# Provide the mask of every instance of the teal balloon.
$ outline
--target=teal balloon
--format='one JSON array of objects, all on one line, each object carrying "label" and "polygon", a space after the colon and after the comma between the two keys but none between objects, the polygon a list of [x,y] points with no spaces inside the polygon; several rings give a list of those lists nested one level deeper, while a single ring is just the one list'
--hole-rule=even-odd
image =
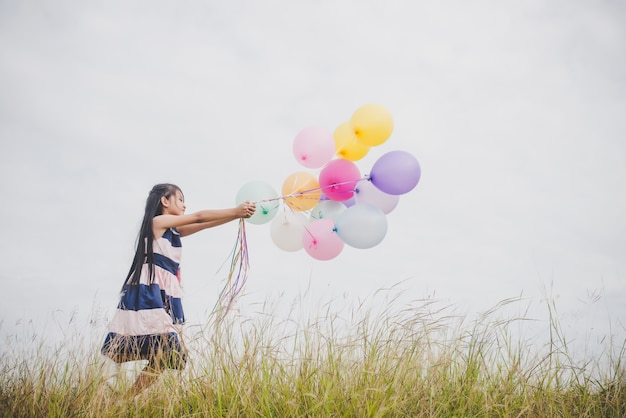
[{"label": "teal balloon", "polygon": [[249,218],[245,220],[253,224],[263,224],[269,222],[275,217],[279,207],[278,195],[272,186],[265,182],[261,181],[252,181],[243,185],[239,190],[236,196],[236,206],[248,201],[256,203],[256,212]]},{"label": "teal balloon", "polygon": [[325,218],[329,218],[335,220],[342,212],[346,210],[346,206],[341,202],[330,200],[320,201],[311,211],[310,216],[311,221]]}]

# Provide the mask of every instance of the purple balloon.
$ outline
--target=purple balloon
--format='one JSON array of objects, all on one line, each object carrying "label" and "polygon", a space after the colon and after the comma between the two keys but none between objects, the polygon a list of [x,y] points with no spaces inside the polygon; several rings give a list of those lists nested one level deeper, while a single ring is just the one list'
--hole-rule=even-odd
[{"label": "purple balloon", "polygon": [[353,197],[352,198],[345,200],[340,203],[342,203],[348,208],[356,204],[356,200],[353,195]]},{"label": "purple balloon", "polygon": [[418,184],[421,174],[421,169],[419,164],[415,157],[409,153],[404,151],[391,151],[381,156],[375,163],[372,168],[370,175],[370,179],[373,185],[383,192],[392,195],[399,195],[404,194],[412,190]]}]

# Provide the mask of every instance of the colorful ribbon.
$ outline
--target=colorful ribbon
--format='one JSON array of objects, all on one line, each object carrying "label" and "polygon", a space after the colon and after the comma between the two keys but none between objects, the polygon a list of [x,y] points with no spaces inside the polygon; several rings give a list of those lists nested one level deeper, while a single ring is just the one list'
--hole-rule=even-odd
[{"label": "colorful ribbon", "polygon": [[228,274],[226,283],[221,291],[217,302],[213,310],[219,314],[219,319],[223,318],[229,311],[245,286],[247,279],[249,267],[249,263],[245,224],[244,218],[240,218],[237,238],[230,257],[231,261],[230,269]]}]

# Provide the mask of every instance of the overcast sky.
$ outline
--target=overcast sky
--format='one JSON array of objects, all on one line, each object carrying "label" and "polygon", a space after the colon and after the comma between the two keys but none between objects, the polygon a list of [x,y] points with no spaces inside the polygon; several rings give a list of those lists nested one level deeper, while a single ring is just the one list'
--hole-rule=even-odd
[{"label": "overcast sky", "polygon": [[[396,124],[391,138],[356,163],[364,174],[385,151],[404,150],[416,156],[422,167],[421,181],[388,216],[388,234],[380,245],[364,251],[347,247],[334,261],[315,261],[303,251],[288,254],[272,244],[268,224],[247,226],[251,268],[241,309],[282,294],[287,301],[306,293],[312,305],[325,297],[353,301],[400,282],[405,300],[434,298],[465,312],[482,312],[505,298],[521,296],[520,311],[531,305],[530,314],[546,323],[542,298],[555,297],[567,333],[596,342],[606,336],[624,342],[626,305],[626,7],[615,1],[279,1],[98,2],[0,0],[0,213],[4,222],[0,251],[0,276],[5,296],[0,306],[3,334],[12,333],[18,319],[49,320],[52,311],[61,318],[111,310],[130,263],[147,193],[155,182],[175,182],[185,191],[188,211],[234,206],[237,189],[250,180],[263,180],[279,189],[287,175],[303,169],[292,155],[293,138],[303,127],[318,126],[333,130],[364,103],[380,103],[390,111]],[[217,272],[235,243],[237,226],[235,222],[184,240],[185,311],[191,323],[202,323],[216,300],[226,271]]]}]

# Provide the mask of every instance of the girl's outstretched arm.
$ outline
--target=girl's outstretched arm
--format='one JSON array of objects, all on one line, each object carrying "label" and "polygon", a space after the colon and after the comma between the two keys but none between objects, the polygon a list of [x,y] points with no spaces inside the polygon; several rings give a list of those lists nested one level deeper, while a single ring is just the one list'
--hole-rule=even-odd
[{"label": "girl's outstretched arm", "polygon": [[226,209],[204,210],[189,214],[183,215],[165,214],[154,217],[152,223],[155,238],[162,236],[166,229],[176,227],[181,236],[186,236],[204,229],[223,224],[239,218],[248,218],[253,215],[256,208],[254,204],[250,202],[245,202],[234,208]]},{"label": "girl's outstretched arm", "polygon": [[218,226],[229,222],[235,219],[237,219],[240,217],[237,217],[233,219],[225,219],[206,222],[190,224],[191,225],[185,225],[177,228],[178,231],[181,237],[188,236],[202,230]]}]

